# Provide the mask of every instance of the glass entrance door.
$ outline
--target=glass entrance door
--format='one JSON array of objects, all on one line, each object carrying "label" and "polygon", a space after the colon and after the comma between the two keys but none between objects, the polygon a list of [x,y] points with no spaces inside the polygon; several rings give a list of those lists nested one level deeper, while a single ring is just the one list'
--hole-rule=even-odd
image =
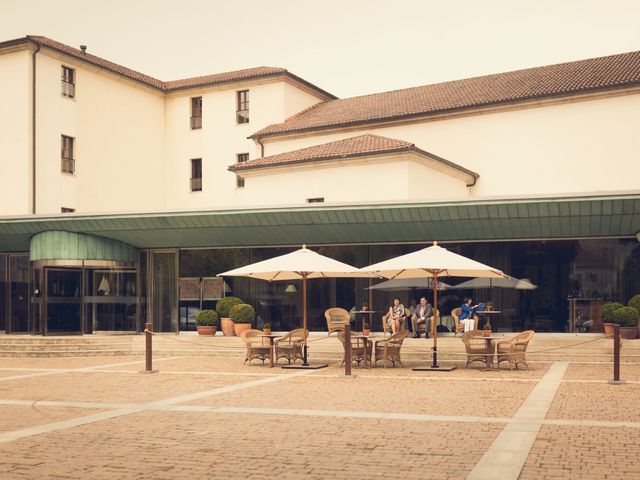
[{"label": "glass entrance door", "polygon": [[178,297],[177,252],[173,251],[153,251],[151,257],[152,283],[152,305],[153,326],[154,330],[162,332],[178,332]]},{"label": "glass entrance door", "polygon": [[82,333],[82,270],[71,268],[59,269],[45,268],[46,302],[46,334]]},{"label": "glass entrance door", "polygon": [[25,333],[29,332],[29,260],[28,255],[9,255],[9,280],[10,288],[9,303],[10,311],[9,316],[10,320],[9,325],[9,333]]}]

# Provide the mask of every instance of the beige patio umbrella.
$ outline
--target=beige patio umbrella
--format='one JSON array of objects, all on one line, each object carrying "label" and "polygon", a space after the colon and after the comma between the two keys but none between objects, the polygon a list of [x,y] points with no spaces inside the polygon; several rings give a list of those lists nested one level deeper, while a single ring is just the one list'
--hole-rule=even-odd
[{"label": "beige patio umbrella", "polygon": [[537,285],[533,284],[527,279],[519,279],[514,277],[508,276],[509,277],[496,279],[486,278],[475,278],[461,283],[449,288],[456,289],[469,289],[492,288],[492,287],[513,289],[520,290],[533,290],[537,288]]},{"label": "beige patio umbrella", "polygon": [[327,365],[309,365],[307,359],[307,280],[317,278],[350,278],[357,277],[370,278],[376,275],[361,271],[357,268],[330,258],[308,249],[305,244],[299,250],[232,270],[218,274],[218,276],[237,276],[253,278],[269,281],[288,281],[301,279],[303,284],[303,325],[304,331],[303,368],[320,368]]},{"label": "beige patio umbrella", "polygon": [[[438,278],[445,276],[503,278],[509,277],[499,270],[445,249],[434,242],[432,246],[415,252],[403,255],[362,268],[362,272],[374,273],[383,277],[391,279],[416,278],[433,278],[434,308],[438,309],[437,304]],[[434,324],[433,333],[433,362],[431,367],[419,369],[447,370],[452,370],[456,367],[440,368],[437,362],[437,329]]]}]

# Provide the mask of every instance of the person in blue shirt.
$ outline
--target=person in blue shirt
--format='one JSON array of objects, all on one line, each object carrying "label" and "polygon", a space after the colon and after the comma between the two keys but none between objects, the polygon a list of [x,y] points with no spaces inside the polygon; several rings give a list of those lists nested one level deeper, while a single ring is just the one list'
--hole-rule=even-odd
[{"label": "person in blue shirt", "polygon": [[464,324],[464,332],[470,331],[474,329],[475,325],[475,312],[478,308],[478,305],[472,306],[473,300],[470,296],[464,299],[464,302],[461,306],[461,312],[459,317],[460,323]]}]

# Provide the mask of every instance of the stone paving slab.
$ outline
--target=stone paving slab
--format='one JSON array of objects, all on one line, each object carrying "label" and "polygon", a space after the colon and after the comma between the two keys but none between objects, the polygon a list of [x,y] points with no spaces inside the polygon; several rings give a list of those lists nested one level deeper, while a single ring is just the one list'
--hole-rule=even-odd
[{"label": "stone paving slab", "polygon": [[[613,364],[576,364],[571,364],[565,376],[565,380],[593,380],[608,381],[613,379]],[[640,381],[640,364],[628,364],[622,363],[620,367],[621,380],[634,381]]]},{"label": "stone paving slab", "polygon": [[144,412],[87,426],[46,434],[0,446],[0,474],[16,478],[50,478],[54,475],[72,479],[140,478],[167,479],[185,478],[196,479],[212,478],[228,479],[344,479],[367,478],[404,479],[463,479],[502,427],[493,425],[450,424],[445,422],[415,423],[406,421],[311,418],[300,419],[285,416],[173,413]]},{"label": "stone paving slab", "polygon": [[92,409],[40,406],[36,404],[31,406],[13,405],[1,405],[0,410],[2,413],[0,416],[0,432],[5,432],[24,428],[68,419],[99,412],[99,409]]},{"label": "stone paving slab", "polygon": [[542,426],[525,465],[521,473],[520,480],[558,479],[579,480],[628,480],[640,478],[640,463],[637,459],[640,442],[640,430],[620,428],[619,429],[588,427],[558,426]]},{"label": "stone paving slab", "polygon": [[349,410],[384,412],[396,412],[420,414],[499,416],[512,416],[534,386],[531,382],[506,383],[490,382],[476,382],[449,380],[409,381],[402,379],[384,379],[382,383],[371,378],[325,378],[312,376],[297,378],[213,398],[203,398],[189,404],[196,405],[247,407]]},{"label": "stone paving slab", "polygon": [[546,418],[555,419],[592,419],[614,421],[640,422],[640,384],[633,384],[613,385],[606,383],[563,383],[559,389]]},{"label": "stone paving slab", "polygon": [[159,374],[145,375],[134,372],[128,373],[109,373],[99,372],[85,373],[75,372],[0,382],[0,399],[56,400],[106,402],[148,402],[183,394],[231,385],[249,380],[249,378],[229,376],[217,377],[197,375],[186,378],[178,376],[167,376]]},{"label": "stone paving slab", "polygon": [[77,357],[55,358],[0,358],[0,368],[10,367],[25,368],[81,368],[123,363],[132,362],[141,362],[144,366],[144,356],[137,355],[135,356],[95,357]]}]

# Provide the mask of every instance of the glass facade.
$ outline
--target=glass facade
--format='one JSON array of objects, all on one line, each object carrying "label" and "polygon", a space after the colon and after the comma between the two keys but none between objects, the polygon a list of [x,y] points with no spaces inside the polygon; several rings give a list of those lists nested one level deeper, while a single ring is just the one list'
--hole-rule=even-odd
[{"label": "glass facade", "polygon": [[[138,305],[141,322],[151,321],[155,331],[173,332],[195,329],[195,317],[202,308],[213,308],[222,295],[235,295],[254,306],[257,316],[255,328],[269,322],[276,331],[290,330],[302,324],[302,286],[300,281],[269,282],[237,277],[215,278],[221,272],[293,251],[294,248],[211,248],[203,249],[140,251],[138,268],[72,267],[31,268],[27,254],[0,254],[0,328],[10,333],[90,333],[94,331],[136,331],[142,328],[136,324]],[[588,239],[578,240],[475,243],[443,243],[450,250],[498,268],[515,278],[528,280],[535,288],[509,288],[491,283],[475,288],[457,288],[466,278],[442,277],[448,286],[438,293],[438,306],[444,317],[461,304],[464,296],[472,296],[475,302],[491,302],[500,313],[493,316],[491,323],[496,331],[520,331],[531,328],[537,331],[582,332],[601,331],[600,308],[609,301],[625,302],[640,291],[640,243],[634,239]],[[328,307],[341,307],[350,310],[360,309],[366,304],[377,313],[371,317],[371,330],[382,330],[381,317],[396,295],[407,308],[424,295],[432,302],[432,292],[418,287],[401,290],[369,289],[383,279],[336,279],[313,279],[308,281],[308,317],[310,330],[326,331],[324,312]],[[357,267],[361,267],[420,249],[425,245],[387,245],[322,246],[312,248],[322,254]],[[362,318],[358,318],[353,327],[361,328]]]}]

